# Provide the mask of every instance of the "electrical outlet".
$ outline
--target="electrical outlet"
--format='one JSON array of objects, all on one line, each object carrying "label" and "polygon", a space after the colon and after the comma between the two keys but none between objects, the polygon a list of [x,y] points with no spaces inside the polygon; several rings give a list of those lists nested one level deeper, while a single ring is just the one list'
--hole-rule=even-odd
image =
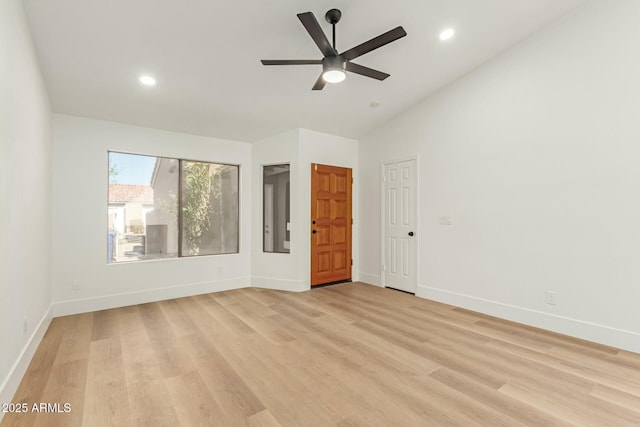
[{"label": "electrical outlet", "polygon": [[22,331],[23,335],[27,335],[28,329],[28,317],[26,316],[24,316],[23,321],[23,326]]},{"label": "electrical outlet", "polygon": [[72,290],[76,291],[80,290],[80,283],[78,279],[74,279],[72,282]]},{"label": "electrical outlet", "polygon": [[557,305],[557,296],[558,296],[557,292],[549,291],[547,291],[545,295],[545,300],[548,305]]}]

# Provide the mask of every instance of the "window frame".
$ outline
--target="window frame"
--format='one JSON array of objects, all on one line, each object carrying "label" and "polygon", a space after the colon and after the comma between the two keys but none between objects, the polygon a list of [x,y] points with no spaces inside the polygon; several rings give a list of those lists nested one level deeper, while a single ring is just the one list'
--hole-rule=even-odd
[{"label": "window frame", "polygon": [[[114,265],[169,260],[175,260],[183,258],[193,258],[224,255],[237,255],[241,253],[241,215],[242,209],[241,205],[242,171],[242,165],[228,162],[221,162],[189,158],[175,157],[164,155],[155,155],[139,152],[124,151],[112,149],[107,149],[107,194],[106,198],[107,204],[107,233],[109,230],[109,219],[108,215],[109,199],[109,185],[111,184],[109,175],[110,165],[110,153],[122,155],[140,156],[149,157],[160,159],[176,160],[178,162],[177,205],[177,240],[178,246],[176,255],[172,257],[162,257],[146,259],[138,259],[115,261],[107,261],[107,265]],[[237,241],[237,250],[233,252],[210,253],[204,254],[183,255],[183,244],[182,240],[183,234],[183,191],[182,187],[183,181],[183,166],[184,162],[200,163],[234,167],[237,168],[237,192],[235,196],[235,200],[237,207],[236,231]],[[108,244],[109,237],[107,237],[107,259],[109,259]],[[116,241],[111,244],[115,245]]]},{"label": "window frame", "polygon": [[[290,161],[282,161],[284,162],[269,163],[261,164],[260,182],[261,182],[260,188],[261,196],[261,207],[262,219],[261,223],[262,227],[261,232],[261,243],[262,241],[261,249],[263,254],[279,254],[290,255],[292,250],[284,251],[276,251],[278,250],[269,251],[265,250],[266,243],[264,238],[265,222],[265,169],[269,167],[288,166],[289,182],[287,183],[288,189],[288,208],[286,211],[290,224],[291,220],[291,177],[292,169]],[[291,230],[285,230],[289,235],[289,243],[291,240]]]}]

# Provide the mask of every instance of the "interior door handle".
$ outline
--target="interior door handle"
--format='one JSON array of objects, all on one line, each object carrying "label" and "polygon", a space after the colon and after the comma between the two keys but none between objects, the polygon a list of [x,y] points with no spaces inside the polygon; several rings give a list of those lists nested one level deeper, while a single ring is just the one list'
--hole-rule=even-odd
[{"label": "interior door handle", "polygon": [[411,231],[407,234],[412,237],[413,235],[414,237],[414,232],[412,231]]},{"label": "interior door handle", "polygon": [[317,230],[312,230],[312,233],[315,234],[317,233]]}]

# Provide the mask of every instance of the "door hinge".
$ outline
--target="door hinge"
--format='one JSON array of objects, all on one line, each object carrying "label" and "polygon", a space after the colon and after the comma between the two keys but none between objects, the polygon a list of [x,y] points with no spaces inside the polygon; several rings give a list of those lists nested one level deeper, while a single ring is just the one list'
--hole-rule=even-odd
[{"label": "door hinge", "polygon": [[351,265],[353,265],[353,259],[351,259]]},{"label": "door hinge", "polygon": [[352,176],[352,183],[351,181],[352,185],[354,183],[354,179]]},{"label": "door hinge", "polygon": [[354,222],[353,217],[351,220],[351,223],[353,226]]}]

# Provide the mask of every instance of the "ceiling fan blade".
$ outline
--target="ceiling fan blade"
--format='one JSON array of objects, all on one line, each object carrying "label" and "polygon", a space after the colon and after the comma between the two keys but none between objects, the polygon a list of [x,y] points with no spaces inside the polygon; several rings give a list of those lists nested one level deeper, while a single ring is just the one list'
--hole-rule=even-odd
[{"label": "ceiling fan blade", "polygon": [[323,76],[321,73],[319,77],[316,81],[313,87],[312,86],[312,90],[322,90],[326,84],[326,82],[323,78]]},{"label": "ceiling fan blade", "polygon": [[322,64],[322,60],[261,60],[262,65],[318,65]]},{"label": "ceiling fan blade", "polygon": [[348,61],[345,65],[346,70],[361,75],[379,80],[384,80],[390,76],[389,74],[373,69],[357,64]]},{"label": "ceiling fan blade", "polygon": [[324,56],[335,56],[337,53],[330,43],[312,12],[304,12],[297,15],[301,22]]},{"label": "ceiling fan blade", "polygon": [[400,26],[359,45],[342,53],[341,55],[345,60],[349,61],[394,41],[407,35],[404,29]]}]

